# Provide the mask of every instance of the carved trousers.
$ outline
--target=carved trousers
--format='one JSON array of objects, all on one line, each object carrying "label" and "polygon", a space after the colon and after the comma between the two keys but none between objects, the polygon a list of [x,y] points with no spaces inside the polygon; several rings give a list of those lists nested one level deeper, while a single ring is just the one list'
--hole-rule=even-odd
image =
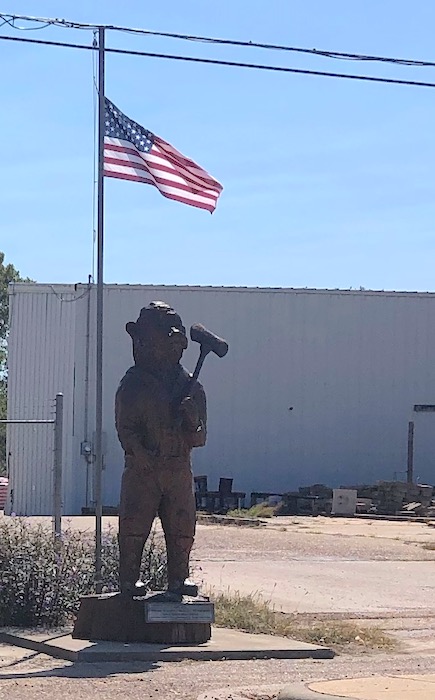
[{"label": "carved trousers", "polygon": [[132,462],[126,464],[122,478],[119,525],[120,567],[120,582],[133,584],[138,580],[141,558],[144,545],[150,533],[155,515],[159,515],[164,533],[167,551],[168,571],[168,586],[175,587],[189,575],[189,557],[194,542],[196,514],[193,480],[190,464],[172,464],[145,468]]}]

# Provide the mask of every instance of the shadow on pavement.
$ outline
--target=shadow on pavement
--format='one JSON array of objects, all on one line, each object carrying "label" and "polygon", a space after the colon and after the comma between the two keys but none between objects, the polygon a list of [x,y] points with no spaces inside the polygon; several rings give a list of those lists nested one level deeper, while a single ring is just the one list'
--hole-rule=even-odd
[{"label": "shadow on pavement", "polygon": [[[0,682],[6,680],[32,679],[43,678],[104,678],[119,674],[137,674],[146,673],[159,669],[160,663],[156,662],[134,661],[128,662],[104,662],[100,663],[82,662],[67,662],[69,666],[61,666],[47,669],[19,671],[20,665],[26,663],[30,660],[34,661],[40,654],[34,653],[24,659],[15,660],[8,664],[0,667]],[[18,671],[10,672],[6,671],[11,668],[18,669]]]}]

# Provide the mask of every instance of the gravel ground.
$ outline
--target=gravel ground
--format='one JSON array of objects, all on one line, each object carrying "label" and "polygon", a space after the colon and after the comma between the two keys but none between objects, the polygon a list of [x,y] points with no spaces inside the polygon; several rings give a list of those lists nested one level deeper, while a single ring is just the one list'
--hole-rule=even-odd
[{"label": "gravel ground", "polygon": [[273,697],[281,684],[352,677],[365,677],[370,675],[408,673],[435,673],[435,656],[368,654],[353,656],[342,655],[326,661],[308,660],[299,661],[281,660],[232,661],[214,662],[187,662],[160,664],[73,664],[56,661],[42,655],[26,654],[27,658],[20,661],[9,659],[0,669],[0,700],[28,700],[34,698],[89,700],[112,700],[127,697],[131,700],[168,700],[179,697],[185,700],[195,700],[205,692],[208,700],[235,700],[241,687],[247,690],[245,697]]},{"label": "gravel ground", "polygon": [[[131,663],[127,664],[73,664],[12,647],[0,645],[0,699],[11,700],[45,699],[112,700],[127,696],[131,700],[168,700],[179,697],[185,700],[233,700],[254,698],[268,700],[275,697],[280,685],[287,683],[383,674],[416,673],[435,673],[435,617],[407,610],[402,617],[398,613],[389,620],[380,620],[403,644],[399,653],[369,653],[357,648],[354,654],[341,654],[332,660],[270,660],[172,663],[160,664]],[[335,566],[337,561],[386,561],[421,562],[435,559],[435,551],[422,548],[435,543],[435,530],[416,523],[377,523],[320,518],[273,520],[261,529],[214,526],[199,526],[193,557],[198,561],[282,561],[323,561]],[[364,616],[370,617],[370,610],[363,610]],[[77,520],[73,527],[81,527]]]}]

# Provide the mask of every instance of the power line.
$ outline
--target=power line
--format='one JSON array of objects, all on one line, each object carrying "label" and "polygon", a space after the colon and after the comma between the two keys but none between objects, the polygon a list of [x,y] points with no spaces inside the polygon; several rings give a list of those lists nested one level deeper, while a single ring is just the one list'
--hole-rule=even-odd
[{"label": "power line", "polygon": [[84,45],[75,43],[34,39],[21,37],[12,37],[0,35],[0,40],[4,40],[14,42],[25,43],[29,43],[41,45],[55,46],[60,47],[72,48],[95,51],[96,49],[92,46]]},{"label": "power line", "polygon": [[109,27],[107,29],[117,29],[126,33],[141,33],[149,35],[167,38],[171,38],[203,43],[249,48],[255,48],[278,51],[299,53],[324,57],[333,59],[346,60],[369,62],[379,62],[418,67],[435,67],[435,62],[422,61],[418,60],[378,56],[312,49],[248,41],[224,39],[190,35],[186,35],[148,30],[142,30],[123,28]]},{"label": "power line", "polygon": [[[159,31],[108,24],[109,25],[98,25],[78,22],[56,18],[45,18],[22,15],[9,15],[0,13],[0,17],[13,28],[22,30],[27,28],[15,26],[15,20],[20,20],[39,23],[43,23],[44,27],[51,26],[87,30],[94,30],[99,26],[103,26],[106,30],[174,39],[211,44],[289,52],[299,53],[324,57],[333,59],[369,62],[378,62],[417,67],[435,67],[435,62],[382,56],[322,50],[259,42],[226,39]],[[34,27],[27,30],[39,29]]]},{"label": "power line", "polygon": [[[171,60],[210,65],[216,65],[285,73],[326,77],[390,84],[435,88],[435,83],[429,82],[406,80],[363,75],[329,72],[278,66],[211,59],[177,55],[112,48],[105,48],[106,53],[112,53],[120,55],[128,55]],[[11,37],[0,35],[0,40],[70,48],[94,51],[97,50],[92,46],[67,42],[49,41],[19,37]]]},{"label": "power line", "polygon": [[146,52],[110,48],[105,51],[119,54],[134,55],[198,63],[213,65],[217,65],[287,73],[327,77],[393,84],[435,88],[435,83],[419,81],[413,81],[398,79],[393,79],[371,76],[320,71],[277,66],[211,59]]},{"label": "power line", "polygon": [[[15,25],[15,16],[4,15],[0,13],[0,17],[4,20],[0,25],[0,27],[4,26],[6,23],[14,29],[22,31],[32,31],[44,29],[52,24],[51,21],[46,21],[42,26],[32,27],[22,27]],[[39,22],[41,21],[38,17],[33,21]]]}]

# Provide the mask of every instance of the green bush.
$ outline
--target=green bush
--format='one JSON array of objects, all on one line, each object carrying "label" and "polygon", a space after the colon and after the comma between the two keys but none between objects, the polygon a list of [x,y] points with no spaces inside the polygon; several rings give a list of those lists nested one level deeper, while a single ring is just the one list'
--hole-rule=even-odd
[{"label": "green bush", "polygon": [[[32,627],[39,626],[55,627],[69,622],[77,611],[81,596],[94,592],[95,542],[92,534],[68,529],[63,532],[61,538],[55,542],[51,529],[40,525],[33,525],[21,518],[2,518],[0,522],[0,626]],[[160,590],[166,586],[166,555],[163,547],[151,536],[144,549],[141,577],[149,590]],[[118,590],[118,566],[119,552],[116,532],[110,529],[103,532],[102,543],[102,569],[103,591],[108,592]]]}]

